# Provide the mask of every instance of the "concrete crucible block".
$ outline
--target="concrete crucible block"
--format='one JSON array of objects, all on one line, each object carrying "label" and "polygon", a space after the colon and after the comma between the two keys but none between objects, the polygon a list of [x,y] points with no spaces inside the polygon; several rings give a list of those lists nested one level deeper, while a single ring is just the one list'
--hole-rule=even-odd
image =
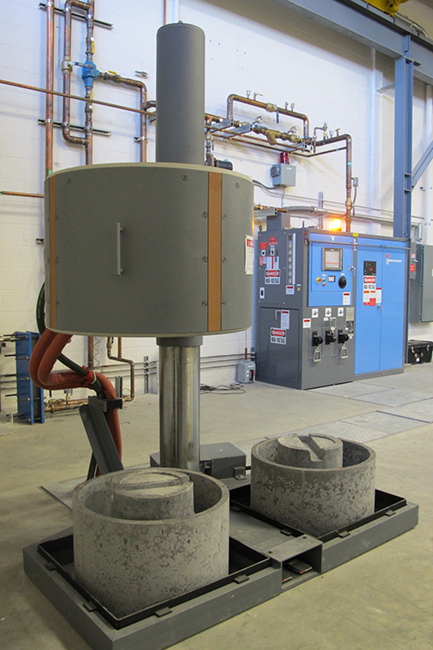
[{"label": "concrete crucible block", "polygon": [[155,476],[151,475],[146,469],[123,477],[117,484],[113,485],[112,501],[112,516],[122,519],[147,520],[156,520],[189,517],[194,515],[194,493],[193,484],[185,474],[171,472],[166,474],[161,473]]},{"label": "concrete crucible block", "polygon": [[77,487],[73,493],[74,561],[77,581],[115,616],[120,618],[154,604],[159,603],[228,575],[229,519],[229,495],[226,487],[211,477],[196,472],[162,469],[127,470],[99,477]]},{"label": "concrete crucible block", "polygon": [[282,465],[319,469],[330,468],[341,468],[343,463],[343,445],[341,440],[328,436],[317,434],[312,434],[304,435],[296,433],[278,438],[278,445],[277,462]]},{"label": "concrete crucible block", "polygon": [[[375,485],[375,452],[366,446],[358,443],[336,440],[335,446],[325,441],[329,436],[315,436],[315,441],[319,447],[329,449],[331,458],[326,459],[327,453],[323,454],[326,462],[330,461],[331,467],[317,467],[315,458],[310,457],[311,442],[302,451],[302,439],[298,442],[290,435],[288,441],[273,439],[257,443],[252,450],[251,491],[251,506],[254,510],[302,531],[319,537],[333,530],[345,527],[374,513]],[[342,450],[342,465],[337,464],[337,450],[341,443]],[[294,458],[299,465],[288,465],[281,462],[282,456],[285,461]]]}]

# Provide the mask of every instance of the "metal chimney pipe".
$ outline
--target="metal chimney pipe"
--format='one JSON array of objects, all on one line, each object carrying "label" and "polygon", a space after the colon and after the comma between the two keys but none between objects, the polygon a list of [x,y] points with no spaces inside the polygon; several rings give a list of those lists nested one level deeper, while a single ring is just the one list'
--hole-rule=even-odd
[{"label": "metal chimney pipe", "polygon": [[[156,161],[186,164],[204,164],[204,69],[205,35],[201,28],[179,22],[161,27],[157,34],[157,79],[156,96],[157,116],[156,139]],[[160,337],[156,340],[160,348],[160,399],[160,466],[173,467],[198,471],[200,459],[200,431],[199,408],[200,386],[200,348],[202,337],[187,338],[183,337],[166,339]]]},{"label": "metal chimney pipe", "polygon": [[205,34],[199,27],[179,22],[161,27],[157,34],[157,78],[156,93],[157,115],[156,140],[156,162],[166,162],[204,164],[204,112]]}]

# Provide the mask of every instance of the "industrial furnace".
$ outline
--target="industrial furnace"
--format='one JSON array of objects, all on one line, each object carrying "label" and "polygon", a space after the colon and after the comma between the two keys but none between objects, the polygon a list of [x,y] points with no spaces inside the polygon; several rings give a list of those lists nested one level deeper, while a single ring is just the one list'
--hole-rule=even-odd
[{"label": "industrial furnace", "polygon": [[[251,475],[246,453],[230,444],[200,446],[199,405],[199,351],[203,335],[244,330],[251,324],[252,288],[252,182],[241,174],[204,165],[204,33],[195,26],[178,23],[160,28],[157,41],[157,116],[156,163],[100,165],[64,170],[50,175],[46,183],[46,306],[47,326],[31,358],[31,377],[41,387],[65,377],[79,386],[99,385],[97,392],[80,410],[100,474],[77,486],[73,495],[73,528],[24,549],[25,572],[95,650],[160,650],[337,566],[417,525],[418,506],[375,489],[375,453],[363,445],[319,435],[268,436],[252,448]],[[274,348],[288,350],[298,364],[297,383],[315,367],[320,368],[323,382],[339,368],[348,381],[356,371],[356,326],[354,312],[355,270],[356,236],[293,230],[269,233],[261,241],[260,272],[264,326]],[[68,363],[72,373],[50,373],[71,333],[155,336],[160,347],[160,467],[123,469],[116,423],[121,402],[103,374]],[[365,258],[371,277],[382,281],[384,260],[374,251]],[[364,280],[370,306],[380,305],[377,284]],[[280,502],[278,511],[268,506]]]},{"label": "industrial furnace", "polygon": [[403,362],[406,268],[406,245],[403,240],[313,229],[285,229],[269,220],[267,231],[259,232],[256,264],[257,280],[257,380],[295,388],[305,389],[352,381],[359,378],[403,370]]}]

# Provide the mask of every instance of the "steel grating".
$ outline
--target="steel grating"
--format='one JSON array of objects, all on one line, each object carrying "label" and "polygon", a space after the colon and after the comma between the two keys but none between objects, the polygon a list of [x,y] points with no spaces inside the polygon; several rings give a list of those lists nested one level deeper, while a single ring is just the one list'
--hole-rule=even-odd
[{"label": "steel grating", "polygon": [[433,422],[433,399],[427,399],[420,402],[414,403],[391,409],[384,408],[380,410],[383,413],[391,413],[398,416],[418,420],[424,423],[429,423]]},{"label": "steel grating", "polygon": [[394,412],[386,413],[376,411],[357,415],[342,419],[342,422],[363,427],[381,432],[387,435],[403,432],[420,426],[420,422],[418,420],[399,416]]},{"label": "steel grating", "polygon": [[353,398],[360,395],[365,395],[387,390],[387,387],[369,384],[364,384],[360,382],[351,382],[353,383],[337,384],[339,385],[328,386],[311,390],[310,392],[319,393],[338,397]]},{"label": "steel grating", "polygon": [[353,399],[366,402],[388,406],[402,406],[414,402],[419,402],[433,397],[432,395],[406,390],[392,389],[386,389],[372,394],[355,396]]},{"label": "steel grating", "polygon": [[[350,423],[338,420],[338,421],[331,422],[295,430],[289,433],[304,433],[302,434],[314,433],[334,436],[346,440],[363,443],[391,435],[384,432]],[[416,426],[420,425],[418,422]]]}]

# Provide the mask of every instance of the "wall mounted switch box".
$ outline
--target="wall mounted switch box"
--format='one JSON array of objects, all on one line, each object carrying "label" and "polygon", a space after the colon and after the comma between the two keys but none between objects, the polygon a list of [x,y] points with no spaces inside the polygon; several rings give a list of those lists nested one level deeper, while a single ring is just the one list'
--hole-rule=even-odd
[{"label": "wall mounted switch box", "polygon": [[274,186],[283,187],[292,187],[296,185],[296,168],[294,165],[282,163],[278,163],[271,167],[271,175],[272,181]]}]

